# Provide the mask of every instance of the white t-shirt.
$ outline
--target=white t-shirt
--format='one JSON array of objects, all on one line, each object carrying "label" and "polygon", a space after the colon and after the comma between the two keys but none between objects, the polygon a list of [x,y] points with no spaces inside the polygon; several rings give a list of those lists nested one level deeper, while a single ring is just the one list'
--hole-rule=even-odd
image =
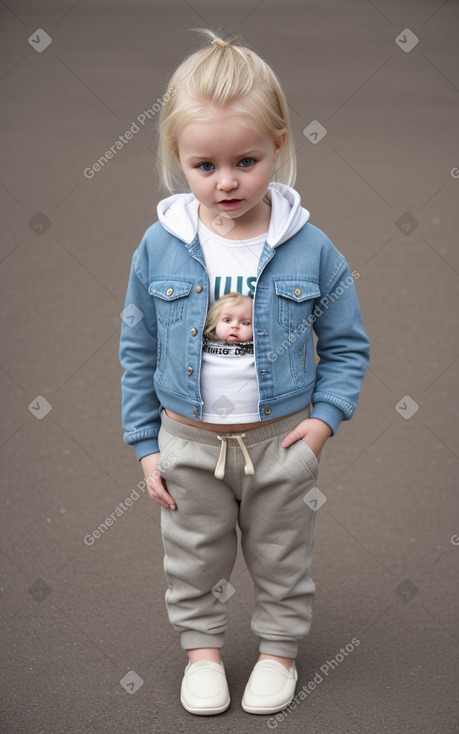
[{"label": "white t-shirt", "polygon": [[[258,408],[259,397],[258,386],[252,343],[241,345],[210,341],[204,345],[201,372],[201,393],[203,401],[203,421],[213,423],[246,423],[259,421]],[[214,233],[199,221],[198,232],[200,242],[205,258],[210,287],[210,306],[223,295],[231,291],[236,291],[249,296],[253,296],[260,256],[266,241],[266,234],[245,240],[230,240]],[[222,229],[225,225],[225,218],[223,218]]]},{"label": "white t-shirt", "polygon": [[[211,305],[223,295],[231,291],[236,291],[246,295],[253,296],[255,286],[259,260],[266,240],[267,233],[245,240],[230,240],[215,233],[207,227],[199,220],[198,235],[204,255],[209,278],[210,292],[209,296]],[[227,218],[221,217],[223,223],[228,222]]]},{"label": "white t-shirt", "polygon": [[259,421],[258,407],[258,388],[252,342],[247,342],[243,344],[228,344],[224,342],[209,341],[204,344],[203,349],[201,372],[201,392],[204,404],[202,417],[203,421],[213,423],[246,423]]}]

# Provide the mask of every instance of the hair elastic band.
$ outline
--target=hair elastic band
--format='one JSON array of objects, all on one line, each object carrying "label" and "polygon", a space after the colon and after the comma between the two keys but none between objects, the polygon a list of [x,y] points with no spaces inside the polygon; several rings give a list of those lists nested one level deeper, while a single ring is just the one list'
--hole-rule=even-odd
[{"label": "hair elastic band", "polygon": [[219,40],[214,40],[210,43],[213,45],[217,45],[221,47],[226,47],[228,44],[226,42]]}]

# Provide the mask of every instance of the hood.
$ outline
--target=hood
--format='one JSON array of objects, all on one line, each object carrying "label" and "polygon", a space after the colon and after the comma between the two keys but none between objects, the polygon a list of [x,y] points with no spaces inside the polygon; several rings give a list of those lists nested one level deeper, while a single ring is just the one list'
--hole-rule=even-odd
[{"label": "hood", "polygon": [[[271,215],[267,238],[267,244],[274,248],[286,241],[298,232],[308,220],[310,216],[309,211],[302,207],[300,196],[296,190],[284,184],[278,183],[271,183],[264,198],[271,206]],[[160,201],[157,208],[158,218],[163,227],[171,234],[188,244],[194,240],[198,231],[198,213],[199,203],[193,193],[183,193],[174,195]]]}]

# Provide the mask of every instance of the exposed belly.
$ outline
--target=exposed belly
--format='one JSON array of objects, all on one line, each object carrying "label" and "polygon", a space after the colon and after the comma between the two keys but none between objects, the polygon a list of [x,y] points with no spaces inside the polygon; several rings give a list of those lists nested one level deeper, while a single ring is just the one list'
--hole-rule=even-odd
[{"label": "exposed belly", "polygon": [[256,428],[258,428],[267,424],[276,422],[287,416],[276,418],[261,422],[261,421],[251,423],[235,424],[218,424],[200,421],[195,420],[181,415],[167,409],[166,413],[168,417],[178,422],[184,423],[191,426],[220,433],[238,433]]}]

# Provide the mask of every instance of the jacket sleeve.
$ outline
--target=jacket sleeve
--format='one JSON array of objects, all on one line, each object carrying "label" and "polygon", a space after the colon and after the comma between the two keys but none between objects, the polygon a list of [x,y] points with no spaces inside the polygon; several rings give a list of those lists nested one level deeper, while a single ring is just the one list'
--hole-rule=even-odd
[{"label": "jacket sleeve", "polygon": [[345,259],[330,243],[330,247],[325,255],[326,265],[323,271],[327,274],[328,281],[321,283],[321,296],[316,301],[313,313],[315,317],[314,330],[317,336],[316,352],[319,358],[316,373],[316,380],[312,397],[313,409],[310,417],[322,419],[329,424],[334,434],[342,420],[350,419],[355,410],[370,355],[370,344],[366,334],[354,282],[354,278]]},{"label": "jacket sleeve", "polygon": [[122,421],[124,430],[123,439],[125,443],[134,445],[137,458],[159,451],[157,438],[160,425],[160,404],[155,392],[153,378],[157,361],[157,331],[154,299],[149,295],[146,262],[147,258],[143,242],[133,256],[124,309],[121,315],[122,321],[120,344],[120,361],[124,371],[121,381],[122,401]]}]

